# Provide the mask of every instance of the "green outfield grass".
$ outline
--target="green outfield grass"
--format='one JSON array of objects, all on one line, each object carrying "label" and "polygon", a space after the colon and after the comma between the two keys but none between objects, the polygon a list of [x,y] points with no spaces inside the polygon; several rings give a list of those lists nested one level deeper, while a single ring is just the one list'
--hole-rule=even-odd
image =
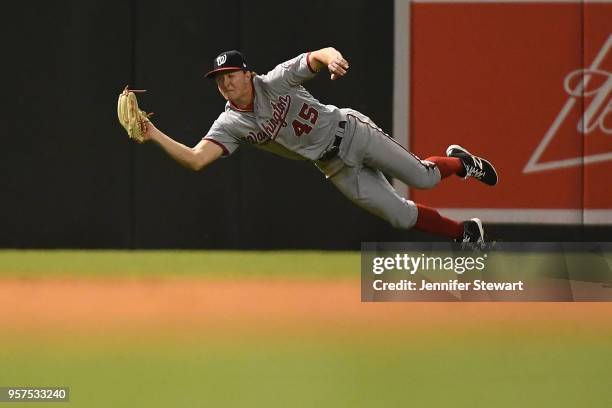
[{"label": "green outfield grass", "polygon": [[360,269],[360,252],[318,251],[135,251],[108,251],[104,250],[94,251],[77,251],[0,250],[0,276],[21,277],[105,277],[115,276],[136,277],[161,277],[202,276],[221,279],[236,277],[303,279],[314,278],[334,279],[339,278],[358,278]]},{"label": "green outfield grass", "polygon": [[[576,324],[576,318],[566,326],[563,321],[541,328],[536,320],[530,325],[528,316],[506,314],[502,320],[478,325],[478,311],[487,311],[487,302],[466,310],[465,315],[452,314],[462,321],[451,327],[422,316],[426,323],[416,327],[389,328],[385,331],[353,329],[341,325],[288,333],[258,327],[256,320],[251,327],[217,333],[214,328],[204,327],[192,333],[184,328],[181,336],[152,330],[137,335],[120,332],[89,334],[50,333],[0,329],[0,386],[70,386],[71,403],[0,403],[0,407],[145,407],[149,408],[176,407],[475,407],[497,408],[534,407],[612,407],[612,328]],[[283,251],[279,252],[205,251],[25,251],[2,250],[0,254],[0,285],[3,278],[85,278],[100,279],[181,277],[277,279],[348,279],[358,281],[360,272],[360,252]],[[46,300],[42,299],[23,299],[37,305]],[[380,305],[369,304],[369,311]]]},{"label": "green outfield grass", "polygon": [[[360,278],[360,252],[353,251],[152,251],[63,250],[51,251],[29,250],[0,250],[0,276],[21,277],[158,277],[186,277],[203,276],[210,279],[247,278],[319,279]],[[605,282],[612,282],[612,254],[606,254],[606,259],[602,256],[567,254],[554,257],[545,253],[496,253],[489,263],[494,273],[518,277],[534,275],[567,278],[569,273],[574,278]]]},{"label": "green outfield grass", "polygon": [[534,341],[494,344],[474,338],[469,342],[446,341],[427,346],[407,339],[403,344],[397,340],[364,345],[326,343],[324,338],[316,342],[296,340],[290,343],[245,343],[240,346],[162,346],[113,347],[112,351],[75,349],[58,353],[38,350],[20,353],[1,352],[0,385],[70,385],[72,402],[51,404],[19,404],[18,407],[62,406],[96,408],[109,407],[354,407],[509,407],[602,408],[612,406],[612,370],[612,350],[609,342],[582,341],[577,337],[558,342]]}]

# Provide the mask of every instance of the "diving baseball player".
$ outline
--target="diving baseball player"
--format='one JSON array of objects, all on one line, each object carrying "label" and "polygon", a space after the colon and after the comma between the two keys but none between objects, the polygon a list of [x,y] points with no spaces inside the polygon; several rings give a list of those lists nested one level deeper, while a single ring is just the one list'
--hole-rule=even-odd
[{"label": "diving baseball player", "polygon": [[454,175],[466,178],[471,177],[493,187],[498,179],[496,171],[489,161],[473,155],[461,146],[451,144],[446,151],[446,157],[430,157],[422,161],[382,131],[371,119],[357,111],[324,104],[315,99],[301,84],[314,77],[323,68],[328,68],[332,81],[344,76],[350,67],[348,61],[335,48],[325,48],[302,54],[277,66],[265,75],[258,75],[250,69],[244,56],[238,51],[223,52],[214,59],[212,70],[205,75],[215,80],[220,93],[227,101],[225,108],[199,143],[193,149],[181,144],[159,130],[144,115],[142,122],[142,141],[154,140],[175,160],[190,169],[199,170],[221,157],[230,156],[242,144],[247,143],[288,158],[312,161],[339,190],[354,203],[387,221],[397,228],[413,228],[459,241],[481,243],[485,239],[482,224],[478,218],[460,222],[443,217],[435,209],[406,200],[395,191],[384,176],[384,172],[415,188],[428,189],[437,185],[441,179]]}]

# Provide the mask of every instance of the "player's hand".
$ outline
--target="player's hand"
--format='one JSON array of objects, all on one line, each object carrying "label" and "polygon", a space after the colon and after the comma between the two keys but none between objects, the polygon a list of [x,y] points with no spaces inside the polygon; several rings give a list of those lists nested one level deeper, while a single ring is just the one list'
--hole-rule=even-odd
[{"label": "player's hand", "polygon": [[127,85],[122,92],[118,95],[117,110],[118,120],[127,132],[130,139],[138,143],[143,143],[149,139],[145,139],[145,134],[147,131],[147,126],[153,113],[148,113],[140,109],[138,105],[138,101],[136,97],[136,93],[147,92],[144,90],[136,90],[130,89]]},{"label": "player's hand", "polygon": [[347,60],[338,52],[337,53],[328,64],[328,69],[331,75],[331,80],[335,80],[345,75],[349,68],[349,64]]},{"label": "player's hand", "polygon": [[153,133],[157,132],[158,130],[154,125],[152,121],[151,121],[149,117],[148,119],[144,124],[145,131],[143,132],[142,136],[143,138],[142,143],[143,143],[153,139],[152,138]]}]

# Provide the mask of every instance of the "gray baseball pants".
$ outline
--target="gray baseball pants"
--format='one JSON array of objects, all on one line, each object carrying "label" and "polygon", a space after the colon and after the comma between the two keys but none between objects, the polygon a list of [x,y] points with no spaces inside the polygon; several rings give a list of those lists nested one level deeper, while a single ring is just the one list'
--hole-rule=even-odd
[{"label": "gray baseball pants", "polygon": [[438,168],[432,163],[421,160],[387,135],[366,116],[354,110],[342,109],[347,121],[338,156],[326,164],[317,162],[317,166],[326,174],[331,182],[351,201],[370,212],[386,220],[395,227],[405,229],[412,228],[417,220],[418,211],[415,203],[400,196],[383,175],[383,172],[400,180],[407,185],[421,189],[429,189],[438,184],[441,178]]}]

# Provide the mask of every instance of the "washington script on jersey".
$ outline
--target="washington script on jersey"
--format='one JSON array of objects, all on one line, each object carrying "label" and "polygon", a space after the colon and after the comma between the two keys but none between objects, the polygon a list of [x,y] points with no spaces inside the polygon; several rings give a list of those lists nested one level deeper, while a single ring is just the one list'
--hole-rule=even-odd
[{"label": "washington script on jersey", "polygon": [[279,97],[277,102],[272,101],[270,102],[273,110],[272,118],[263,122],[261,126],[268,134],[273,140],[277,136],[281,128],[288,126],[285,120],[289,110],[291,103],[291,99],[290,95],[283,95]]},{"label": "washington script on jersey", "polygon": [[248,135],[245,137],[248,142],[254,144],[258,144],[266,142],[270,139],[269,138],[264,132],[258,132],[256,133],[252,131],[249,131]]}]

